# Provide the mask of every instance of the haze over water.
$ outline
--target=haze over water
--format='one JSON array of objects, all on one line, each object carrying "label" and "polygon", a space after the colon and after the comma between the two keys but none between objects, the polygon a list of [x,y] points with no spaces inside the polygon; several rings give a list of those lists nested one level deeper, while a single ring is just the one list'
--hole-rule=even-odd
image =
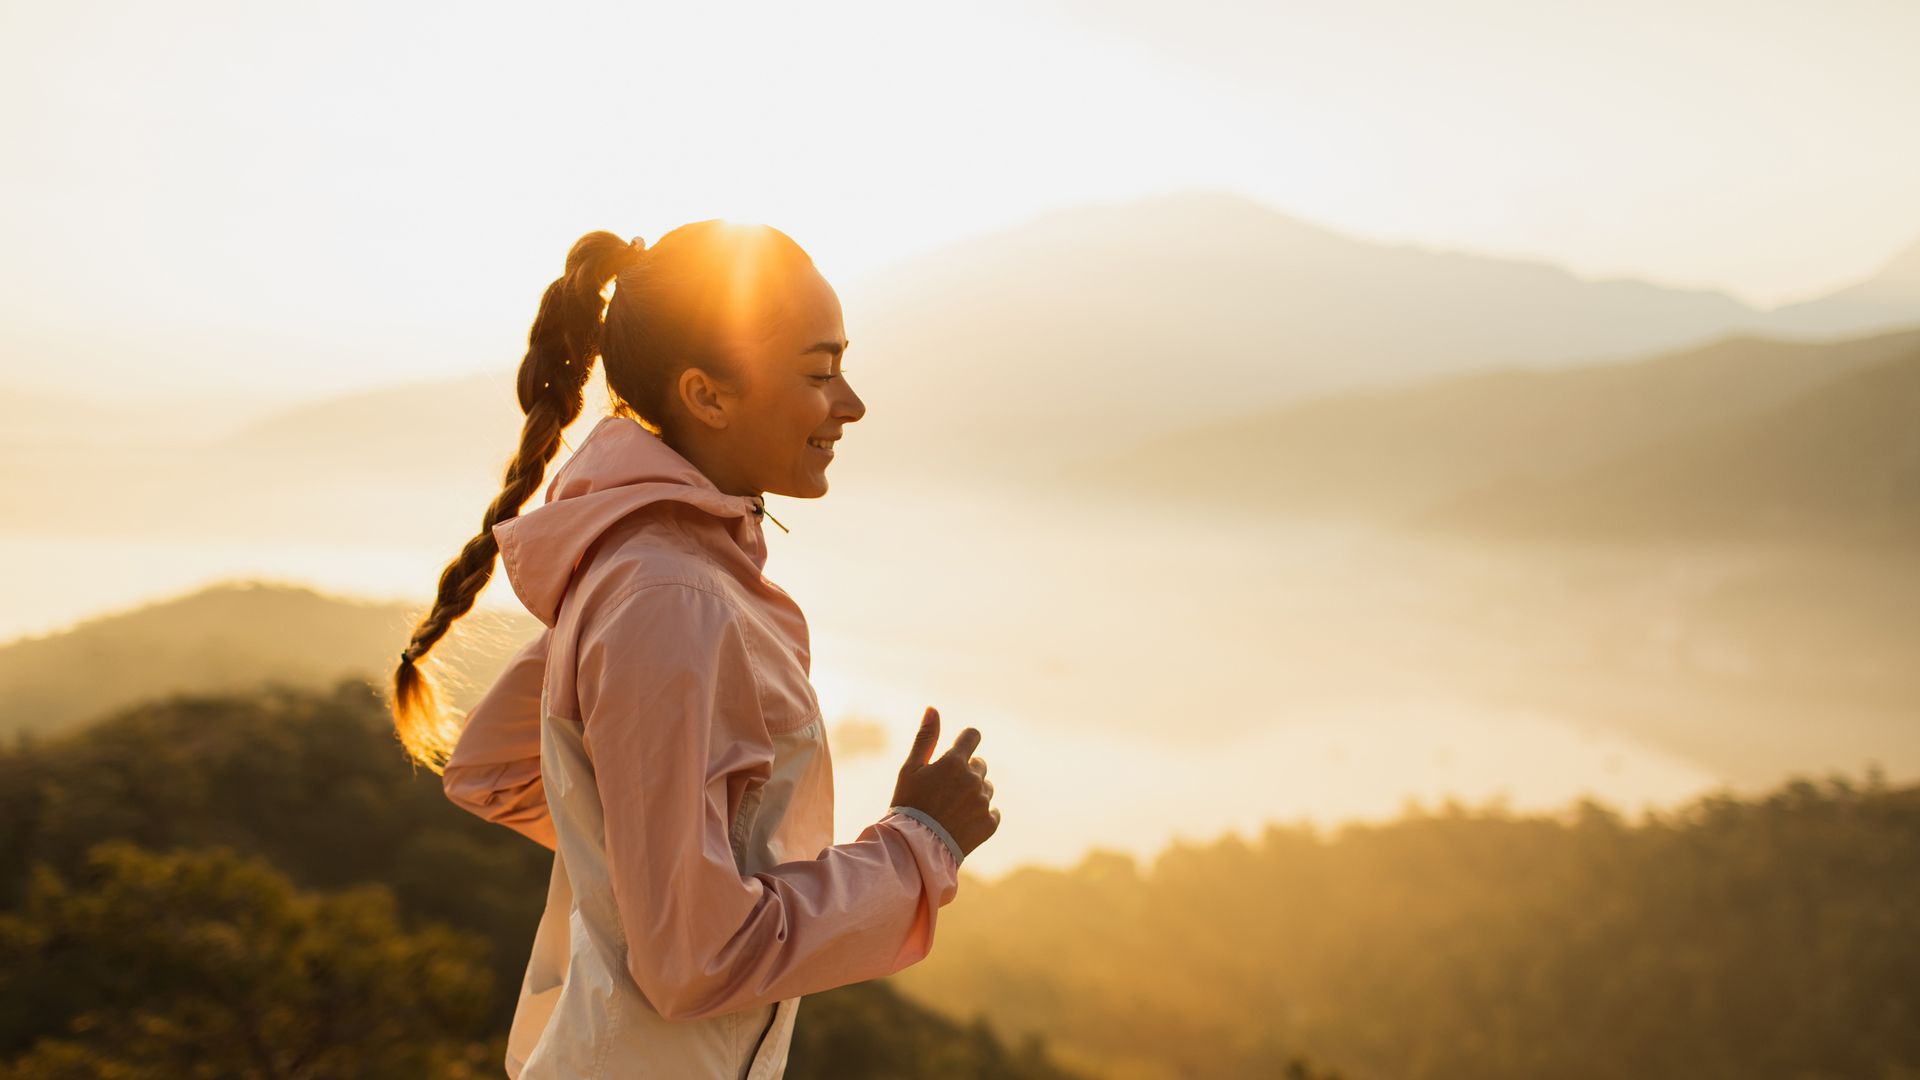
[{"label": "haze over water", "polygon": [[[1355,527],[1270,520],[1222,506],[1210,514],[928,487],[911,493],[838,489],[819,501],[769,500],[790,534],[769,523],[769,574],[803,605],[814,636],[814,681],[832,726],[840,840],[880,814],[921,707],[941,708],[943,749],[964,726],[978,726],[1008,827],[967,864],[989,877],[1021,864],[1069,865],[1094,846],[1147,858],[1178,837],[1206,842],[1231,829],[1253,837],[1266,822],[1394,817],[1411,798],[1433,808],[1449,795],[1473,805],[1500,798],[1515,809],[1557,809],[1587,793],[1623,808],[1680,801],[1728,779],[1714,764],[1497,689],[1547,628],[1508,623],[1496,606],[1529,587],[1528,570]],[[352,596],[417,598],[448,555],[422,546],[348,551],[337,547],[14,538],[4,541],[9,616],[31,631],[248,572]],[[96,576],[84,592],[30,568],[74,556],[117,571]],[[518,609],[499,574],[482,607]],[[851,432],[843,456],[859,452]]]}]

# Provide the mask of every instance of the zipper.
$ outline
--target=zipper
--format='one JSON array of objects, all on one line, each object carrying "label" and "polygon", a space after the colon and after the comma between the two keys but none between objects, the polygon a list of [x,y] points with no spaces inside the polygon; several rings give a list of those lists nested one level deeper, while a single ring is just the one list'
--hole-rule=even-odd
[{"label": "zipper", "polygon": [[756,1042],[753,1049],[748,1058],[748,1076],[750,1077],[753,1066],[757,1061],[768,1037],[780,1013],[782,1002],[776,1002],[767,1022]]}]

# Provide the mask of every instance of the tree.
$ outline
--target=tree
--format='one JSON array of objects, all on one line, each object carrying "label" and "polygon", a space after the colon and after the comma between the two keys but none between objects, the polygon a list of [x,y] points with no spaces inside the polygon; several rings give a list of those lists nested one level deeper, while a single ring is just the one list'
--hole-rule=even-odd
[{"label": "tree", "polygon": [[6,1074],[21,1077],[247,1077],[308,1080],[461,1075],[463,1063],[499,1060],[484,1040],[491,978],[480,939],[433,925],[410,932],[399,926],[392,896],[384,886],[366,885],[328,894],[300,893],[272,866],[226,849],[153,853],[114,840],[91,848],[82,872],[71,882],[45,864],[35,865],[22,909],[0,917],[0,998],[10,1003],[0,1023],[0,1052],[12,1059]]}]

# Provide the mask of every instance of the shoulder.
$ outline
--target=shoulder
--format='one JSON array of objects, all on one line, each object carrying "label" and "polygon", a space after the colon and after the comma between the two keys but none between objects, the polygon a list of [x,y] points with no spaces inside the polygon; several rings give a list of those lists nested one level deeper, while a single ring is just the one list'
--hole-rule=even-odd
[{"label": "shoulder", "polygon": [[570,589],[579,624],[584,629],[617,614],[624,618],[634,609],[644,610],[657,606],[691,605],[698,606],[731,601],[737,607],[739,598],[732,596],[723,572],[674,522],[659,513],[636,514],[609,529],[581,555]]},{"label": "shoulder", "polygon": [[608,590],[606,599],[591,622],[605,628],[619,628],[628,633],[652,632],[678,639],[704,641],[740,634],[747,621],[737,602],[720,587],[698,575],[674,575],[655,572]]},{"label": "shoulder", "polygon": [[605,727],[593,717],[698,714],[709,718],[714,737],[728,741],[757,736],[766,729],[764,681],[751,623],[729,597],[700,583],[672,580],[637,582],[614,597],[583,624],[577,668],[583,719],[589,731]]},{"label": "shoulder", "polygon": [[692,672],[756,686],[763,681],[758,625],[727,592],[704,581],[650,577],[609,591],[604,601],[583,614],[579,633],[581,665],[625,677],[667,678]]},{"label": "shoulder", "polygon": [[686,522],[668,506],[657,506],[631,516],[612,527],[582,555],[582,571],[624,593],[627,586],[646,583],[680,582],[719,588],[723,574],[699,539],[690,533]]}]

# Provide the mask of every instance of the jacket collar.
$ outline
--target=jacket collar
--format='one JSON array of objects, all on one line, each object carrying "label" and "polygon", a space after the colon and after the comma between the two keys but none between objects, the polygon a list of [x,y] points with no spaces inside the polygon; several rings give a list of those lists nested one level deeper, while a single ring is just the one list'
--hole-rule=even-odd
[{"label": "jacket collar", "polygon": [[765,506],[761,495],[734,495],[721,491],[699,468],[656,435],[627,416],[611,415],[602,418],[551,480],[542,506],[492,526],[509,582],[526,609],[550,628],[556,624],[561,601],[582,556],[602,534],[624,519],[658,502],[679,502],[699,508],[725,524],[733,547],[758,570],[764,568],[767,551],[759,520]]}]

